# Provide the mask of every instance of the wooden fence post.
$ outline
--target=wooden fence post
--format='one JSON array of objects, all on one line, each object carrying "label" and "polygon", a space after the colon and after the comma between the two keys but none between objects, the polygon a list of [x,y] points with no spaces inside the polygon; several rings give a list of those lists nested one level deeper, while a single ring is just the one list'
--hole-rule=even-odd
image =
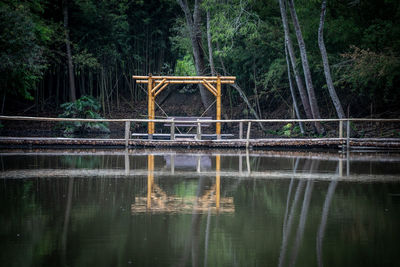
[{"label": "wooden fence post", "polygon": [[246,145],[246,150],[249,146],[249,141],[250,135],[251,123],[249,120],[248,125],[247,133],[246,140],[247,138]]},{"label": "wooden fence post", "polygon": [[347,129],[347,142],[346,147],[347,145],[347,151],[349,151],[350,147],[350,121],[348,118],[346,127]]},{"label": "wooden fence post", "polygon": [[201,140],[201,124],[199,119],[197,119],[197,140]]},{"label": "wooden fence post", "polygon": [[130,131],[130,123],[131,125],[130,121],[125,121],[125,146],[127,149],[129,145]]},{"label": "wooden fence post", "polygon": [[175,124],[174,119],[173,117],[171,122],[170,129],[170,140],[175,140]]},{"label": "wooden fence post", "polygon": [[239,139],[243,139],[243,121],[240,121],[239,126]]}]

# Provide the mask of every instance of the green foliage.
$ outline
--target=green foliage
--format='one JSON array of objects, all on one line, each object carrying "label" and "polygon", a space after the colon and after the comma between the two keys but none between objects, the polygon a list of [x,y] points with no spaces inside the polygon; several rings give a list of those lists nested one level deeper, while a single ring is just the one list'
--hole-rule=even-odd
[{"label": "green foliage", "polygon": [[275,131],[273,130],[266,131],[270,134],[281,136],[290,137],[299,136],[301,135],[301,131],[299,126],[298,125],[294,126],[293,125],[292,123],[289,123],[285,125],[280,129]]},{"label": "green foliage", "polygon": [[183,59],[179,59],[176,61],[175,70],[175,75],[180,76],[195,76],[196,74],[196,72],[192,57],[189,55],[185,55]]},{"label": "green foliage", "polygon": [[[74,118],[97,119],[103,119],[98,113],[100,110],[100,105],[98,101],[92,97],[88,96],[82,96],[81,98],[73,102],[68,102],[61,105],[61,108],[65,111],[58,117],[65,118]],[[109,133],[108,123],[104,122],[60,122],[60,127],[64,129],[64,133],[68,134],[76,132],[86,132],[97,131]]]},{"label": "green foliage", "polygon": [[[351,85],[351,89],[356,93],[360,95],[365,95],[370,99],[378,98],[385,103],[395,101],[400,97],[399,93],[394,86],[399,80],[400,72],[400,56],[396,55],[393,51],[389,50],[381,52],[375,52],[368,49],[363,49],[353,46],[352,47],[350,52],[341,55],[348,61],[348,65],[344,69],[342,76],[342,84],[346,83]],[[383,88],[383,91],[378,89]]]},{"label": "green foliage", "polygon": [[[36,83],[42,78],[43,71],[46,67],[45,61],[43,57],[44,46],[50,39],[52,34],[52,30],[36,17],[32,12],[29,3],[17,1],[13,1],[9,3],[0,2],[0,89],[16,95],[20,95],[27,99],[33,99],[30,91],[36,87]],[[36,8],[40,7],[39,2],[35,1],[31,5],[37,4]]]}]

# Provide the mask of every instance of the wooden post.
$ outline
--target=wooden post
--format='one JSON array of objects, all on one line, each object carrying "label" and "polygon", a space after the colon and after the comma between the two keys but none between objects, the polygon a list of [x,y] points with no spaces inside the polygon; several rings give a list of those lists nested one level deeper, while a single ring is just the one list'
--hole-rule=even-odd
[{"label": "wooden post", "polygon": [[197,140],[201,140],[201,124],[199,119],[197,119]]},{"label": "wooden post", "polygon": [[339,121],[339,138],[343,138],[343,121]]},{"label": "wooden post", "polygon": [[174,119],[173,117],[171,122],[170,129],[170,140],[175,140],[175,124]]},{"label": "wooden post", "polygon": [[[217,120],[221,120],[221,79],[219,75],[217,77],[217,91],[216,114],[216,118]],[[217,140],[220,140],[221,138],[221,124],[222,123],[218,122],[216,124],[216,130]]]},{"label": "wooden post", "polygon": [[218,213],[220,206],[220,156],[218,153],[216,156],[216,209]]},{"label": "wooden post", "polygon": [[127,149],[129,145],[130,131],[130,121],[126,121],[125,124],[125,146]]},{"label": "wooden post", "polygon": [[250,135],[251,123],[249,120],[248,125],[247,133],[246,140],[247,138],[246,145],[246,150],[249,146],[249,141]]},{"label": "wooden post", "polygon": [[243,139],[243,124],[242,120],[239,124],[239,138],[240,140]]},{"label": "wooden post", "polygon": [[347,120],[347,126],[346,124],[347,132],[347,137],[346,135],[347,139],[347,143],[346,145],[347,147],[347,151],[349,151],[350,147],[350,120]]},{"label": "wooden post", "polygon": [[[152,97],[152,118],[154,121],[155,117],[155,97],[154,92],[151,93]],[[155,122],[152,122],[152,134],[156,133],[155,132]],[[156,87],[155,86],[155,81],[153,78],[152,83],[152,88]]]},{"label": "wooden post", "polygon": [[[151,74],[149,74],[148,81],[148,119],[151,120],[152,118],[152,101],[153,103],[152,96],[152,92],[151,94],[152,89],[153,81],[152,83],[152,78]],[[152,139],[153,135],[152,128],[152,122],[148,122],[148,139]]]}]

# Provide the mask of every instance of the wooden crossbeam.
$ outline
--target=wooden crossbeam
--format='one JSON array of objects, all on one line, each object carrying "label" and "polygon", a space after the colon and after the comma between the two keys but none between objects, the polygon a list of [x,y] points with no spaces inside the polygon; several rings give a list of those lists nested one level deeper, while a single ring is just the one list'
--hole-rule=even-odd
[{"label": "wooden crossbeam", "polygon": [[[218,76],[142,76],[133,75],[132,78],[138,80],[146,80],[150,77],[153,79],[158,80],[166,79],[169,80],[200,80],[204,79],[211,80],[217,80],[218,78]],[[220,76],[219,78],[222,80],[236,80],[236,77],[234,76]]]},{"label": "wooden crossbeam", "polygon": [[[203,79],[198,79],[200,80],[166,80],[165,83],[170,84],[201,84],[203,83]],[[233,80],[221,80],[221,84],[233,84],[236,82]],[[136,80],[136,83],[143,84],[147,84],[148,82],[148,80]],[[216,84],[217,82],[217,80],[206,79],[206,81],[210,83],[211,84]],[[157,83],[159,83],[163,81],[159,79],[157,80],[153,80]]]}]

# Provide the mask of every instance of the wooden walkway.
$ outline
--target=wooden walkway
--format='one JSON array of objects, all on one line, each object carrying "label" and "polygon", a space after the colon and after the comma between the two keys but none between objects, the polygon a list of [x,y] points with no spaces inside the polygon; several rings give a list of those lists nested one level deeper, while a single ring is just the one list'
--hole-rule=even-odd
[{"label": "wooden walkway", "polygon": [[[251,139],[248,140],[244,139],[210,140],[197,140],[189,139],[163,140],[128,139],[128,147],[147,147],[166,148],[170,147],[215,148],[244,148],[248,147],[253,148],[314,148],[339,149],[346,145],[346,138],[321,138],[305,139],[295,138]],[[0,137],[0,147],[38,147],[55,146],[98,147],[125,147],[126,143],[126,139],[107,139],[67,138],[48,138],[26,137]],[[400,149],[400,138],[384,139],[366,139],[350,138],[349,143],[352,148],[363,148]]]},{"label": "wooden walkway", "polygon": [[[153,147],[160,148],[167,147],[220,148],[275,148],[280,149],[284,148],[295,149],[310,148],[333,149],[339,149],[344,148],[348,150],[353,149],[400,149],[400,138],[350,138],[350,123],[366,122],[373,123],[387,123],[396,124],[400,123],[400,119],[363,119],[357,118],[335,119],[314,119],[300,120],[292,119],[234,120],[201,120],[191,121],[191,123],[197,124],[197,133],[190,136],[192,138],[180,138],[179,134],[175,134],[175,127],[171,127],[182,122],[177,120],[169,119],[87,119],[65,118],[26,117],[16,116],[0,116],[0,120],[39,121],[58,122],[62,121],[77,122],[111,122],[124,124],[125,128],[124,134],[121,139],[79,138],[70,138],[20,137],[0,137],[0,147],[7,148],[15,146],[19,147],[23,146],[28,147],[52,147],[56,146],[71,147],[123,147],[127,148],[142,147]],[[252,125],[259,124],[279,123],[282,124],[304,122],[310,124],[317,121],[324,122],[337,123],[337,138],[259,138],[255,139],[251,134]],[[170,136],[170,140],[161,140],[153,139],[153,135],[147,136],[143,139],[133,139],[131,138],[139,133],[131,133],[131,123],[171,123],[170,133],[163,135]],[[202,133],[200,125],[204,123],[217,124],[239,124],[239,133],[224,133],[225,139],[221,134],[217,135],[217,140],[205,140],[207,134]],[[161,133],[154,133],[155,137]],[[182,121],[186,123],[189,121]]]}]

